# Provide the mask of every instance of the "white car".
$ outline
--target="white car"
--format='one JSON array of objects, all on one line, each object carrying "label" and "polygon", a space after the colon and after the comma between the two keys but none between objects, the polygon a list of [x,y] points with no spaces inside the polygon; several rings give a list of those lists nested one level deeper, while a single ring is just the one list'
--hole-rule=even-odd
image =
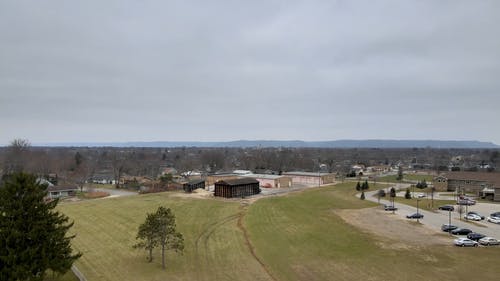
[{"label": "white car", "polygon": [[477,215],[473,214],[467,214],[469,215],[465,215],[464,218],[464,219],[469,220],[480,221],[481,219],[481,217]]},{"label": "white car", "polygon": [[497,224],[500,224],[500,218],[494,217],[488,217],[487,220],[489,222]]},{"label": "white car", "polygon": [[500,241],[494,238],[490,237],[485,237],[480,239],[479,238],[479,243],[482,245],[499,245],[500,243]]},{"label": "white car", "polygon": [[454,240],[454,244],[457,246],[466,247],[476,247],[478,246],[478,242],[472,240],[467,238],[459,238]]},{"label": "white car", "polygon": [[419,193],[417,196],[417,198],[422,198],[426,197],[426,194],[422,193]]}]

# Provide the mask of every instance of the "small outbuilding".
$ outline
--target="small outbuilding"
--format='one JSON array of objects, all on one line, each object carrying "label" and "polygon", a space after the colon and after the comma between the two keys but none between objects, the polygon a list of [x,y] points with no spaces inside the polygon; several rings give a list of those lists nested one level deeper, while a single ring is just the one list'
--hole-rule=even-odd
[{"label": "small outbuilding", "polygon": [[74,186],[49,186],[47,189],[48,194],[47,195],[48,198],[53,199],[59,198],[70,197],[75,196],[78,189],[78,187]]},{"label": "small outbuilding", "polygon": [[189,182],[183,184],[183,190],[188,193],[190,193],[194,190],[199,188],[204,189],[205,189],[205,180],[201,180],[201,179],[199,180],[193,180]]},{"label": "small outbuilding", "polygon": [[249,196],[259,194],[261,191],[259,186],[259,182],[255,179],[251,178],[241,178],[239,179],[234,179],[222,180],[218,181],[214,184],[215,188],[214,196],[220,197],[231,198],[237,198]]}]

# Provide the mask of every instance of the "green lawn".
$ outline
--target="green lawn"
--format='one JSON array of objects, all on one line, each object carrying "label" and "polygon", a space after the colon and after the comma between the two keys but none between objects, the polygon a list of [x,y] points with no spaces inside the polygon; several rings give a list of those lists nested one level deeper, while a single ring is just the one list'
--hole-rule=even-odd
[{"label": "green lawn", "polygon": [[[270,280],[267,274],[249,251],[242,232],[237,225],[239,217],[244,210],[239,203],[200,199],[184,199],[170,196],[166,193],[96,200],[60,205],[59,209],[75,221],[72,231],[77,234],[73,244],[75,249],[82,252],[83,256],[76,263],[80,271],[90,280],[211,280]],[[176,215],[178,228],[185,238],[185,251],[183,255],[167,253],[167,270],[161,270],[161,255],[159,251],[155,252],[155,260],[151,264],[146,261],[147,251],[132,249],[139,224],[143,222],[147,212],[153,212],[160,204],[172,208]]]},{"label": "green lawn", "polygon": [[[449,280],[451,276],[460,276],[459,280],[495,280],[500,272],[500,268],[481,266],[490,259],[497,259],[500,254],[499,249],[458,249],[452,246],[439,246],[392,250],[381,248],[377,238],[346,223],[332,211],[336,209],[351,209],[369,207],[372,203],[351,197],[354,183],[348,183],[334,187],[281,197],[277,197],[259,200],[250,208],[244,220],[257,254],[270,269],[277,280]],[[481,270],[470,270],[470,268],[481,268]]]},{"label": "green lawn", "polygon": [[[418,201],[419,208],[430,211],[431,210],[437,210],[439,206],[444,205],[454,205],[456,202],[453,200],[435,200],[437,199],[431,200],[430,196],[424,198],[419,198]],[[417,198],[415,198],[407,199],[403,197],[397,197],[393,199],[395,199],[395,204],[400,203],[412,206],[416,208],[417,204]],[[390,200],[390,197],[386,197],[385,200]]]},{"label": "green lawn", "polygon": [[[153,194],[89,201],[60,205],[59,209],[76,221],[72,231],[77,234],[73,244],[84,255],[76,264],[89,280],[297,280],[449,280],[449,276],[458,276],[464,280],[496,280],[500,271],[499,267],[483,266],[499,258],[500,248],[463,249],[447,246],[422,247],[392,250],[384,248],[378,243],[381,238],[362,231],[344,222],[334,211],[338,209],[356,209],[377,206],[371,202],[355,198],[355,183],[351,182],[292,194],[261,199],[247,207],[236,201],[224,201],[212,199],[186,199],[174,197],[169,193]],[[155,251],[155,260],[152,264],[146,263],[146,251],[132,249],[138,225],[144,220],[146,212],[151,212],[161,205],[172,208],[178,219],[178,227],[185,237],[185,251],[184,255],[167,254],[167,269],[162,271],[160,251]],[[371,185],[370,190],[377,190],[383,187]]]},{"label": "green lawn", "polygon": [[75,276],[71,270],[69,270],[66,274],[59,276],[53,276],[52,273],[48,273],[46,277],[45,276],[44,281],[79,281],[79,279]]}]

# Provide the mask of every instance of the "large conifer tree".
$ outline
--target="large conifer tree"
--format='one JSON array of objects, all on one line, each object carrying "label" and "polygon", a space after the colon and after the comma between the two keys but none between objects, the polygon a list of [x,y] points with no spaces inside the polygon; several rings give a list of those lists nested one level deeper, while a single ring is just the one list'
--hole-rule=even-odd
[{"label": "large conifer tree", "polygon": [[0,280],[43,280],[47,270],[62,274],[70,269],[74,261],[80,257],[81,253],[73,253],[70,242],[74,236],[68,236],[67,232],[73,224],[69,222],[68,217],[54,210],[59,200],[45,203],[46,190],[47,186],[40,183],[34,175],[22,173],[17,173],[7,176],[0,188]]}]

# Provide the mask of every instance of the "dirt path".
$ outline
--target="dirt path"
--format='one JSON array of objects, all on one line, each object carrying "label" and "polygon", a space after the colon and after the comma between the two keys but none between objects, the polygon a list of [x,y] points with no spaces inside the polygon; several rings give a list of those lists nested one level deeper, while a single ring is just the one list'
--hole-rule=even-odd
[{"label": "dirt path", "polygon": [[266,265],[256,254],[254,248],[251,243],[246,229],[244,226],[243,221],[244,217],[246,213],[246,207],[242,207],[242,211],[239,214],[239,216],[237,224],[238,227],[242,232],[244,236],[246,246],[247,246],[251,254],[255,259],[257,261],[272,280],[277,281],[277,280],[272,274]]}]

